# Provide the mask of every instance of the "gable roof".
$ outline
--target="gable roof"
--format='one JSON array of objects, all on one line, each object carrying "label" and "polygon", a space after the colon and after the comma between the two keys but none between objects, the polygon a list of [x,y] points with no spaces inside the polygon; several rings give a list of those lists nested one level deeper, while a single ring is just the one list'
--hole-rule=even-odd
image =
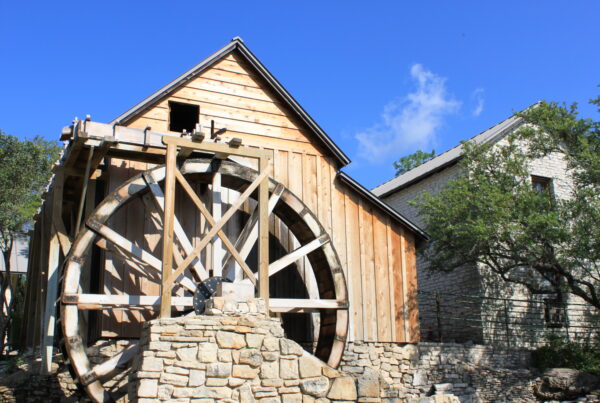
[{"label": "gable roof", "polygon": [[242,57],[255,69],[259,76],[265,80],[271,88],[298,117],[317,137],[333,155],[341,167],[349,164],[350,160],[347,156],[300,105],[259,60],[253,54],[239,37],[234,37],[231,42],[154,93],[113,120],[109,124],[124,124],[151,106],[183,85],[188,81],[206,70],[228,55],[237,50]]},{"label": "gable roof", "polygon": [[[370,191],[378,197],[385,197],[393,193],[401,190],[413,184],[458,162],[463,157],[463,146],[462,143],[457,146],[414,168],[376,187]],[[498,141],[523,122],[522,118],[513,115],[494,126],[468,140],[479,144]]]}]

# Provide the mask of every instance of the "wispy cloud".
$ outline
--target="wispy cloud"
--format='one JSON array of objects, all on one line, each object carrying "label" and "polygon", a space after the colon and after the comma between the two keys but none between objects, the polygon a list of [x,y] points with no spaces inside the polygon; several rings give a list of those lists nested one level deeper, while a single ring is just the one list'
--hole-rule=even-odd
[{"label": "wispy cloud", "polygon": [[437,131],[443,125],[445,116],[457,112],[460,107],[461,103],[453,98],[446,89],[445,78],[437,75],[426,69],[420,64],[415,64],[411,67],[410,74],[416,86],[415,91],[400,99],[391,102],[386,105],[381,116],[381,121],[373,126],[356,134],[355,138],[359,141],[359,156],[373,163],[380,162],[389,162],[390,157],[398,158],[408,151],[412,151],[417,148],[428,149],[435,145]]},{"label": "wispy cloud", "polygon": [[483,88],[478,88],[472,93],[471,97],[473,98],[475,102],[475,106],[472,112],[472,115],[476,117],[480,115],[483,112],[484,106],[485,101],[483,96],[484,90]]}]

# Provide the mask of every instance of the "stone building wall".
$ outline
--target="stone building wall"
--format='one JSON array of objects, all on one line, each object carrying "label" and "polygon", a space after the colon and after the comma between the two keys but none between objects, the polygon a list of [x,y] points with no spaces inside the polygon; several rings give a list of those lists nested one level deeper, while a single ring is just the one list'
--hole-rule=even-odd
[{"label": "stone building wall", "polygon": [[[572,329],[548,327],[544,315],[544,299],[553,296],[532,296],[525,287],[504,282],[500,277],[490,273],[485,268],[466,265],[449,273],[435,273],[428,270],[427,263],[418,255],[417,263],[418,273],[420,322],[423,339],[494,344],[515,347],[535,347],[544,342],[548,333],[559,334],[575,338],[590,338],[590,325],[596,321],[600,313],[590,308],[583,307],[584,303],[580,298],[570,295],[566,303],[565,320]],[[408,203],[424,192],[437,193],[450,181],[460,175],[460,166],[454,164],[400,191],[383,198],[385,202],[418,225],[422,225],[423,221],[418,215],[417,208]],[[550,178],[554,197],[563,200],[568,199],[572,189],[572,183],[567,171],[567,163],[562,153],[554,153],[531,162],[529,171],[531,175]],[[468,321],[453,320],[436,314],[435,292],[442,294],[474,295],[484,297],[480,304],[472,303],[463,306],[458,314]],[[461,306],[460,297],[445,295],[445,303],[449,306]],[[508,322],[511,329],[506,331],[504,312],[509,312]],[[516,302],[507,304],[501,298],[526,301],[530,303]],[[444,338],[440,337],[438,330],[442,326]],[[501,145],[507,143],[505,138],[497,143]]]}]

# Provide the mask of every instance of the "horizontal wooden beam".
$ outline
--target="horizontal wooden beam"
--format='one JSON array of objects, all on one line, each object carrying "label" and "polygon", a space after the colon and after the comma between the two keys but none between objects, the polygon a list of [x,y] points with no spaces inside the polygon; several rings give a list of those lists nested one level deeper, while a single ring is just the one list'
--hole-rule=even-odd
[{"label": "horizontal wooden beam", "polygon": [[[79,309],[88,310],[101,310],[112,309],[120,307],[128,308],[133,307],[145,308],[149,310],[156,310],[160,308],[160,296],[124,295],[84,294],[64,294],[62,298],[62,303],[68,305],[77,305]],[[324,309],[348,309],[348,303],[331,299],[290,299],[270,298],[270,311],[274,312],[291,313],[312,312]],[[193,307],[193,297],[180,297],[172,296],[172,306]]]}]

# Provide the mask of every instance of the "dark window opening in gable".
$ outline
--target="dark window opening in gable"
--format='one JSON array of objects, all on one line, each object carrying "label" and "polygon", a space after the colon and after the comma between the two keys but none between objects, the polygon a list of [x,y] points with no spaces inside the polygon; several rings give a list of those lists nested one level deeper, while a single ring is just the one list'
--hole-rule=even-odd
[{"label": "dark window opening in gable", "polygon": [[185,129],[190,134],[199,122],[199,106],[197,105],[169,101],[169,107],[170,113],[169,118],[169,131],[181,132]]}]

